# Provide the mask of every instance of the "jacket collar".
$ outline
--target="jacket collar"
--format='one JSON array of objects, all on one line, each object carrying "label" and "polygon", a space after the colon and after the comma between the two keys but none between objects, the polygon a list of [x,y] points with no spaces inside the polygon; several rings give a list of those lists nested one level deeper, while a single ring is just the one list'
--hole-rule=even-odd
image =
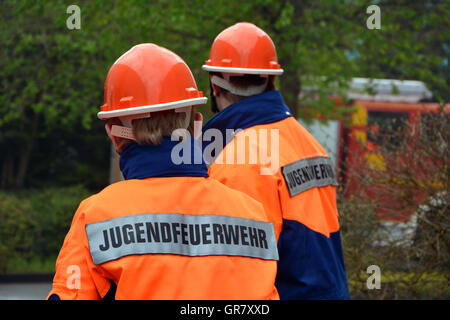
[{"label": "jacket collar", "polygon": [[[121,154],[119,164],[123,175],[126,180],[131,179],[143,179],[153,177],[180,177],[184,176],[199,177],[208,177],[208,171],[203,158],[197,155],[201,155],[201,150],[197,142],[191,137],[187,140],[183,142],[175,141],[171,141],[170,137],[164,137],[161,145],[157,146],[140,146],[135,142],[128,145]],[[177,164],[172,157],[172,152],[179,159],[183,159],[183,163]],[[190,154],[184,155],[183,150],[190,150]],[[182,150],[179,153],[173,150]]]},{"label": "jacket collar", "polygon": [[[280,92],[277,90],[273,90],[261,94],[245,98],[227,107],[210,119],[202,128],[203,133],[212,128],[220,130],[224,138],[223,145],[224,146],[233,139],[233,135],[227,134],[226,129],[232,129],[235,131],[239,129],[243,130],[253,126],[276,122],[292,116],[288,107],[284,102]],[[203,143],[203,149],[211,142],[207,141]]]}]

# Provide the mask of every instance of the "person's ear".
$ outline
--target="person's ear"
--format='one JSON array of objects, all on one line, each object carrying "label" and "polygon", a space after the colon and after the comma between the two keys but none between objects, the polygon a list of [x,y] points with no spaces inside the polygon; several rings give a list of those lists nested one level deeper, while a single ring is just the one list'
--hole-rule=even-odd
[{"label": "person's ear", "polygon": [[199,112],[195,112],[194,121],[194,138],[197,139],[200,137],[202,130],[203,121],[203,117],[201,113]]},{"label": "person's ear", "polygon": [[198,112],[195,112],[195,116],[194,120],[199,122],[203,123],[203,117],[202,113]]},{"label": "person's ear", "polygon": [[111,132],[112,128],[112,125],[122,125],[119,121],[115,121],[112,119],[106,123],[105,128],[107,134],[113,143],[117,152],[120,154],[131,141],[130,140],[114,136]]},{"label": "person's ear", "polygon": [[111,130],[112,124],[111,122],[107,122],[105,126],[105,129],[108,136],[114,145],[117,152],[120,153],[119,148],[119,146],[118,137],[116,137],[111,134]]},{"label": "person's ear", "polygon": [[213,94],[215,97],[219,97],[221,92],[221,88],[215,84],[213,83],[212,82]]}]

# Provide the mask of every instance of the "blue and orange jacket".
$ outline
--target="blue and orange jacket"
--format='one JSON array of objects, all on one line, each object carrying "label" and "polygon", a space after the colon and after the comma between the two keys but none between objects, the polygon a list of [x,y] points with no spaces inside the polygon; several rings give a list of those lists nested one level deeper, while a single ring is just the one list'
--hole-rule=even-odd
[{"label": "blue and orange jacket", "polygon": [[[269,220],[274,223],[279,252],[279,258],[276,285],[281,299],[348,299],[349,295],[342,249],[336,199],[336,181],[335,170],[328,155],[319,143],[292,117],[279,92],[274,90],[258,95],[246,98],[224,109],[203,126],[203,135],[216,137],[203,142],[204,156],[210,164],[209,173],[211,177],[234,189],[244,192],[263,204]],[[212,147],[222,137],[225,146],[222,151],[219,147]],[[208,129],[214,129],[212,133],[220,131],[221,135],[208,134]]]},{"label": "blue and orange jacket", "polygon": [[[231,189],[208,177],[206,163],[175,165],[171,158],[171,151],[177,143],[165,137],[162,145],[142,147],[133,142],[121,153],[120,166],[126,180],[113,184],[82,202],[75,214],[70,228],[56,262],[56,272],[48,299],[99,299],[112,297],[118,299],[279,299],[275,286],[277,249],[273,225],[267,221],[262,205],[243,193]],[[190,148],[201,150],[191,138]]]}]

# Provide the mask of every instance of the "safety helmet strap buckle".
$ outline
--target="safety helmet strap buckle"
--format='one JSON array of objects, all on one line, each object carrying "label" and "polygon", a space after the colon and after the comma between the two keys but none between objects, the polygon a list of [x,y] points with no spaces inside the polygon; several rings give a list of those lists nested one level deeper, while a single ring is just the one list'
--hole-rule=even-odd
[{"label": "safety helmet strap buckle", "polygon": [[132,128],[130,128],[123,126],[116,125],[112,125],[111,130],[111,135],[118,137],[124,138],[126,139],[135,140],[135,139]]},{"label": "safety helmet strap buckle", "polygon": [[151,118],[151,113],[144,113],[146,114],[142,114],[125,116],[118,117],[121,122],[124,126],[114,125],[111,128],[111,133],[114,137],[115,136],[132,140],[136,140],[135,139],[132,128],[132,121],[135,119]]}]

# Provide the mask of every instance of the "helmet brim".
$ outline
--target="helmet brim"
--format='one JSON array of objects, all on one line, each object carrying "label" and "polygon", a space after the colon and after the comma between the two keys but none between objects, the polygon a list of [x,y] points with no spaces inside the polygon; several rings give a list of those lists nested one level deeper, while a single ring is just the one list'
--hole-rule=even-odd
[{"label": "helmet brim", "polygon": [[116,117],[120,117],[124,116],[135,115],[146,113],[161,111],[174,109],[191,106],[207,103],[207,97],[199,97],[195,98],[166,103],[153,105],[142,106],[122,109],[107,111],[101,111],[97,113],[97,117],[103,120]]},{"label": "helmet brim", "polygon": [[204,65],[203,64],[202,69],[209,72],[235,73],[240,74],[247,74],[268,75],[279,75],[283,74],[284,70],[282,69],[262,69],[244,68],[224,67],[212,66],[208,65]]}]

